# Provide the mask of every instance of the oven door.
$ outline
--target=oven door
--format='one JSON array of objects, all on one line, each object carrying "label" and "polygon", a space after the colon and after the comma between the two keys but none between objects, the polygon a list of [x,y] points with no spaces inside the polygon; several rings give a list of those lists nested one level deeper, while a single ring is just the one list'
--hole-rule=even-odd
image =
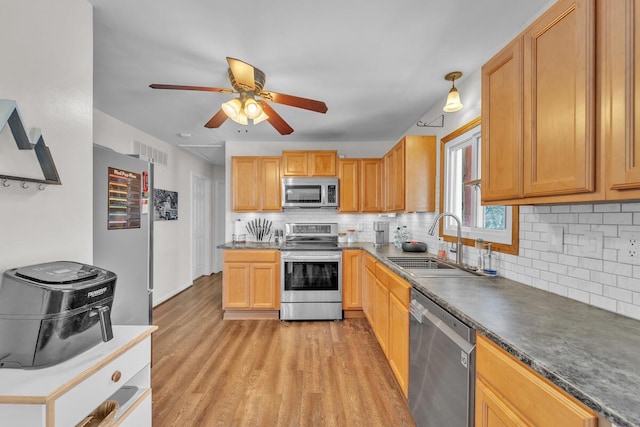
[{"label": "oven door", "polygon": [[340,251],[323,251],[313,252],[302,251],[298,252],[281,252],[281,302],[342,302],[342,255]]}]

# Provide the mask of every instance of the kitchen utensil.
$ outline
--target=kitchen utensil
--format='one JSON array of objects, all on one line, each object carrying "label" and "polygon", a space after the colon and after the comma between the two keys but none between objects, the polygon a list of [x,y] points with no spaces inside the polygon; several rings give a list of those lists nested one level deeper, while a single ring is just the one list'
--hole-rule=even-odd
[{"label": "kitchen utensil", "polygon": [[413,241],[409,242],[403,242],[402,245],[402,250],[405,252],[426,252],[427,250],[427,246],[424,242],[420,242]]}]

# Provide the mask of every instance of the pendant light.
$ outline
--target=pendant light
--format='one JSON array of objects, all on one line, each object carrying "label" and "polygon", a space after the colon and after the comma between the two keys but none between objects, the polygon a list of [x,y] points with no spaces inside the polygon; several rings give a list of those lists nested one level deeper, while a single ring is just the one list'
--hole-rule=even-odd
[{"label": "pendant light", "polygon": [[445,77],[445,80],[452,81],[452,87],[449,92],[447,98],[446,104],[443,109],[443,111],[448,112],[453,112],[461,110],[464,107],[460,101],[460,96],[456,87],[455,86],[455,80],[462,76],[462,72],[456,71],[448,73]]}]

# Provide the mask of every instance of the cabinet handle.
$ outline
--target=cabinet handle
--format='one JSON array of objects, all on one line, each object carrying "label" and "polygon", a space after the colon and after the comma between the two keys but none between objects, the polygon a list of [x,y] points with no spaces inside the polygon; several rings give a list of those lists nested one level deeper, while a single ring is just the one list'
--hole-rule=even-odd
[{"label": "cabinet handle", "polygon": [[116,383],[120,380],[122,375],[120,371],[116,371],[112,374],[111,379],[112,381]]}]

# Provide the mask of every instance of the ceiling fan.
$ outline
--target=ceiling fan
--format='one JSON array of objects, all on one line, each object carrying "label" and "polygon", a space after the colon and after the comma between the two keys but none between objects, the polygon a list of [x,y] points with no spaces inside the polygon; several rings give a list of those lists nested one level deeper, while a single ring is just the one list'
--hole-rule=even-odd
[{"label": "ceiling fan", "polygon": [[249,64],[237,59],[226,57],[229,66],[228,75],[233,89],[209,87],[160,84],[152,84],[148,87],[155,89],[169,89],[203,91],[226,93],[236,93],[240,96],[223,103],[220,110],[203,126],[210,128],[218,128],[229,118],[242,125],[247,125],[249,118],[255,124],[266,120],[282,135],[292,134],[293,129],[266,101],[278,103],[321,113],[326,113],[327,107],[324,102],[263,90],[266,79],[265,73]]}]

